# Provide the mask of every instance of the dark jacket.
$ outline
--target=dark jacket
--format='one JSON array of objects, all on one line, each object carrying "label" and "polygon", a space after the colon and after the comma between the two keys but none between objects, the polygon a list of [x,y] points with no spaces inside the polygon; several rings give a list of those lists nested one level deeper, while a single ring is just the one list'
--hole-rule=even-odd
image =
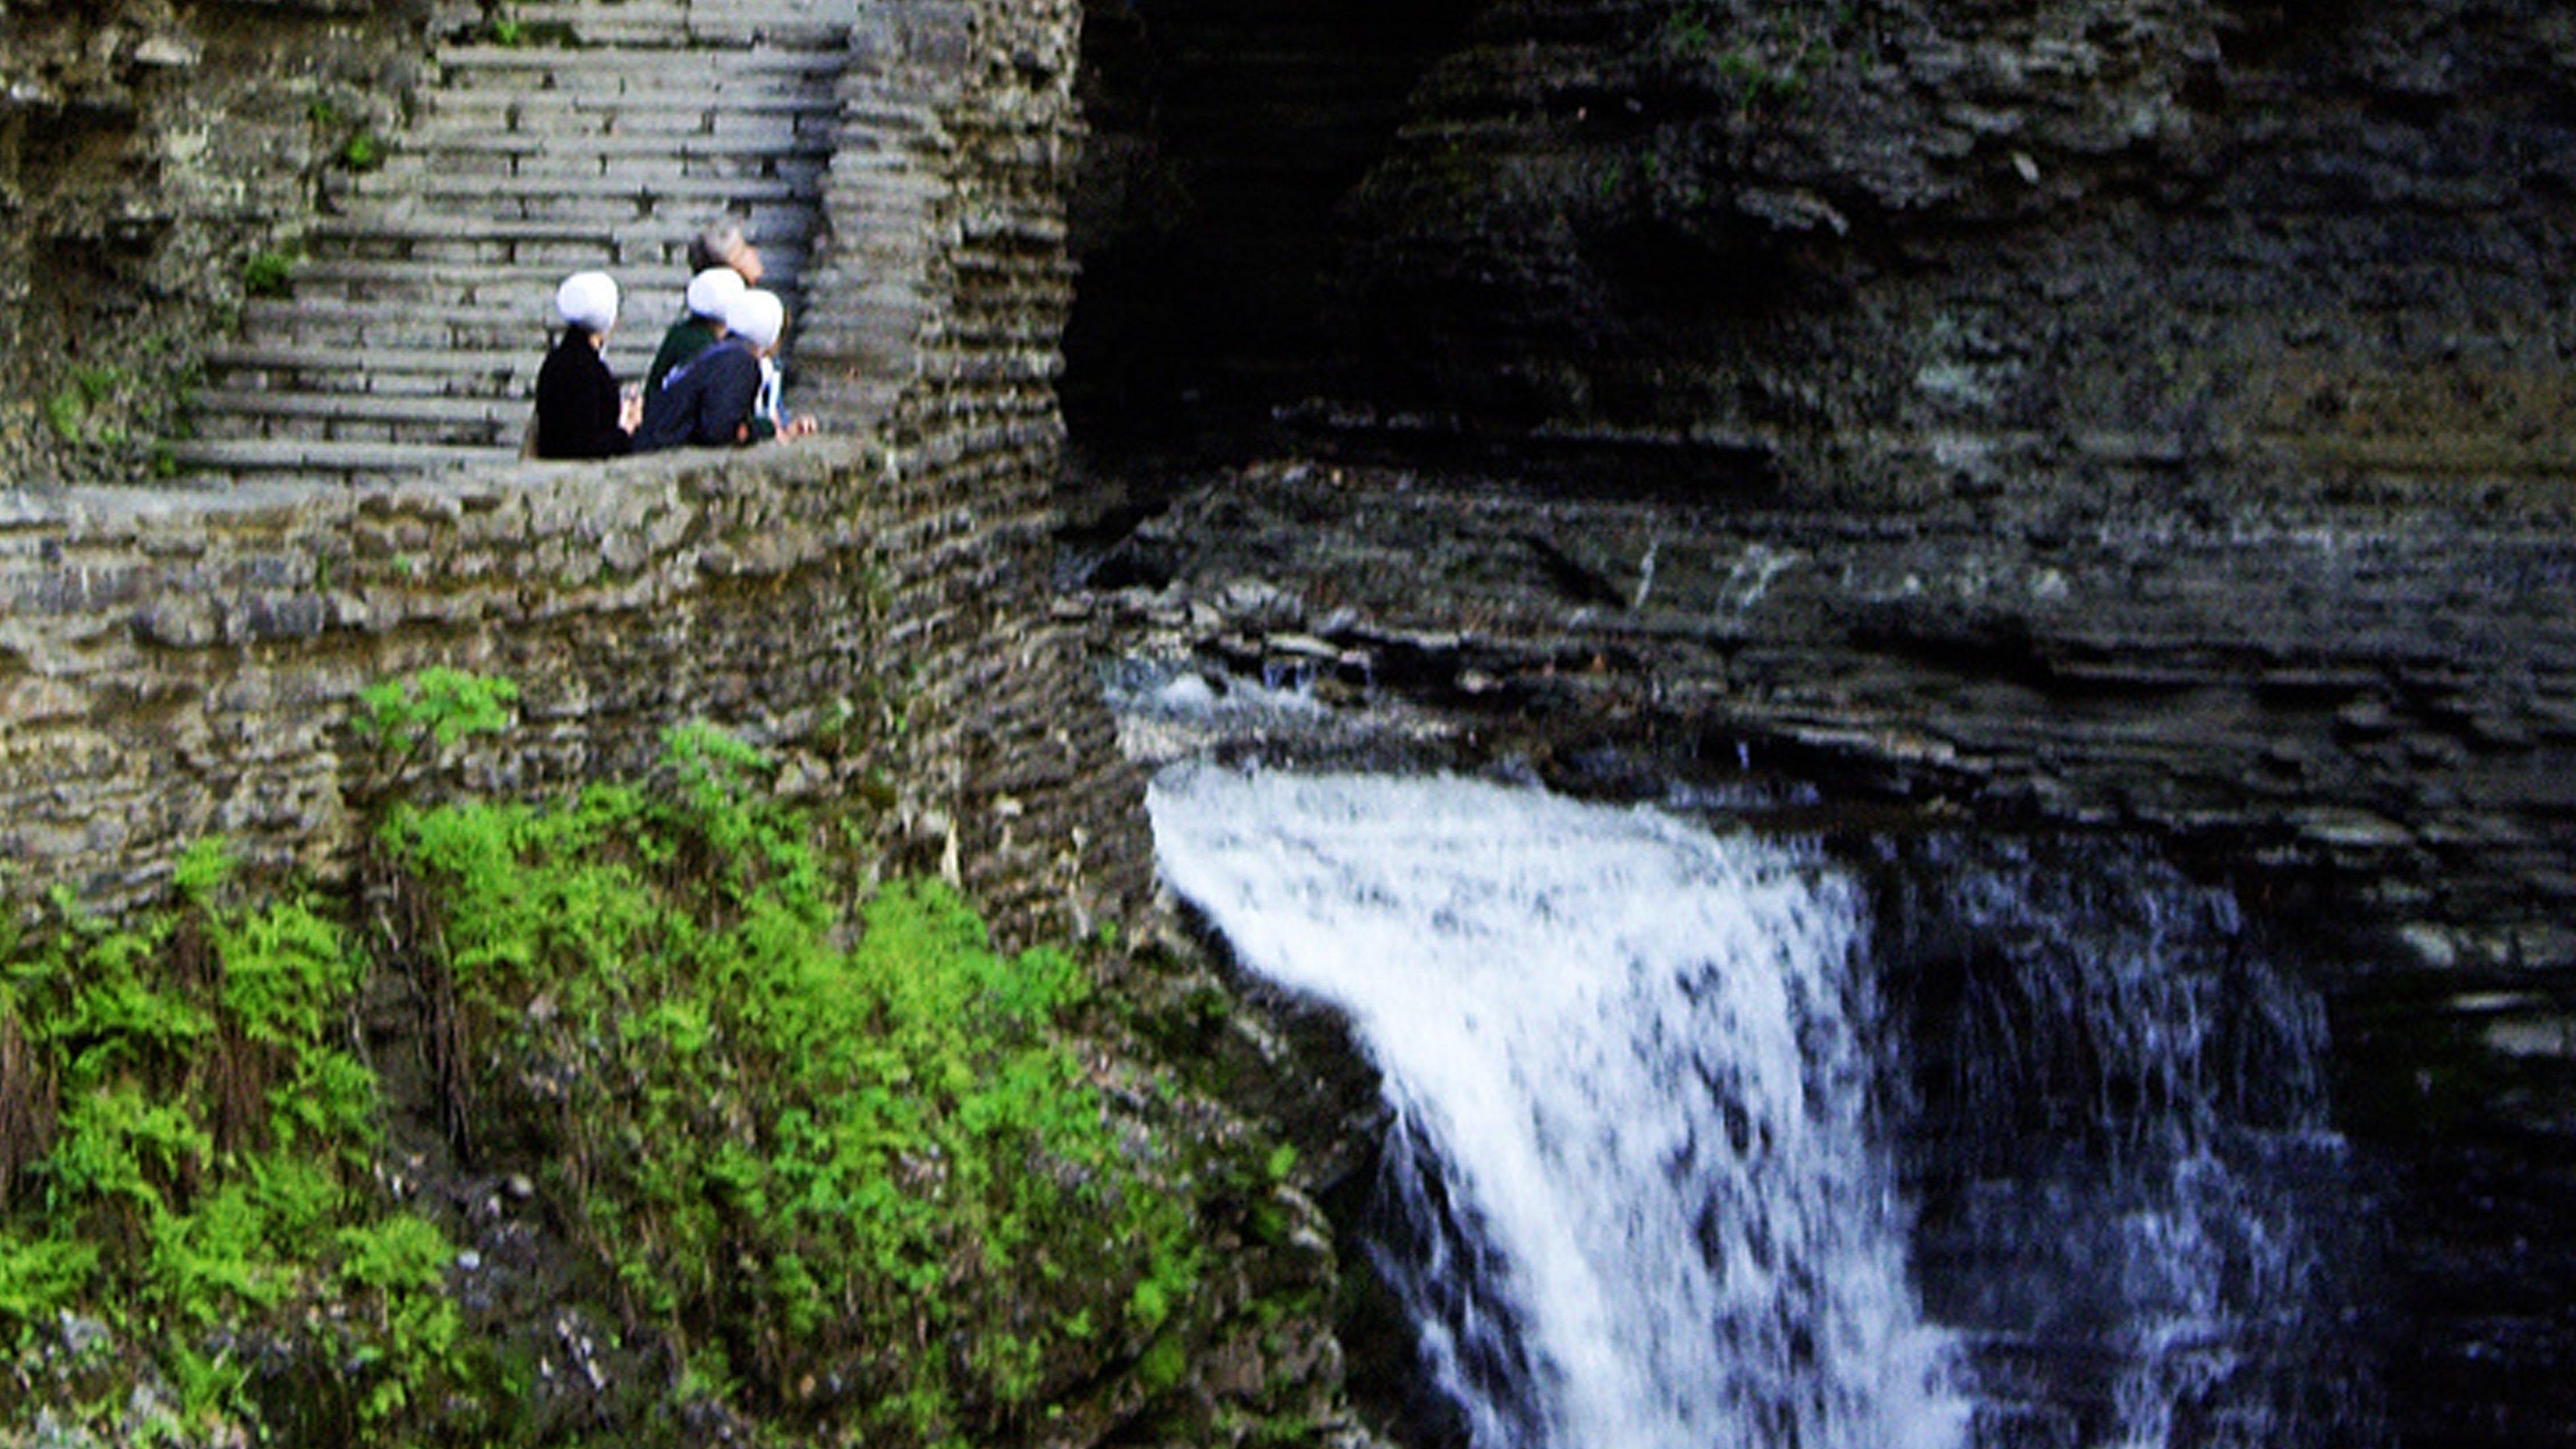
[{"label": "dark jacket", "polygon": [[668,374],[693,360],[718,341],[715,324],[704,318],[692,315],[669,328],[649,367],[646,382],[646,397],[659,392]]},{"label": "dark jacket", "polygon": [[537,457],[552,459],[587,459],[617,456],[630,452],[634,440],[618,427],[620,400],[617,382],[584,328],[568,326],[541,366],[536,388]]},{"label": "dark jacket", "polygon": [[749,424],[762,377],[757,357],[742,340],[727,338],[671,372],[660,389],[647,396],[644,419],[634,442],[639,451],[652,451],[679,445],[728,446],[750,440]]}]

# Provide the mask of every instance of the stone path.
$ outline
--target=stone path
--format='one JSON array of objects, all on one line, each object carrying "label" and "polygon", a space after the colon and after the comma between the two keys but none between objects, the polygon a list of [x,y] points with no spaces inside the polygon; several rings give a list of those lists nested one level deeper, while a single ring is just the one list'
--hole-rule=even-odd
[{"label": "stone path", "polygon": [[353,178],[337,209],[309,229],[288,296],[250,299],[238,337],[212,349],[195,416],[197,438],[174,445],[175,459],[202,482],[346,482],[514,457],[553,326],[552,290],[573,270],[607,269],[625,294],[608,361],[622,379],[639,379],[678,306],[687,241],[717,213],[741,217],[793,313],[822,213],[820,191],[840,123],[837,85],[858,0],[517,0],[515,44],[500,44],[470,9],[435,51],[434,79],[382,167]]}]

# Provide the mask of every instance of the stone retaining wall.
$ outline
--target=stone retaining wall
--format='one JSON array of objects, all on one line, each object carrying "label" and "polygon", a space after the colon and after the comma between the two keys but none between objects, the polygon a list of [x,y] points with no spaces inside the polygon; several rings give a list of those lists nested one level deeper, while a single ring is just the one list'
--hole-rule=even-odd
[{"label": "stone retaining wall", "polygon": [[[63,883],[101,906],[149,895],[189,840],[220,832],[251,862],[333,878],[354,861],[360,799],[379,766],[348,725],[359,689],[434,664],[511,677],[523,688],[521,725],[501,747],[458,763],[455,779],[526,792],[647,765],[667,725],[706,718],[770,749],[788,792],[860,808],[885,841],[968,882],[1011,926],[1070,925],[1141,890],[1150,862],[1135,795],[1071,632],[1049,617],[1042,591],[1049,484],[1061,438],[1050,382],[1071,280],[1061,252],[1063,183],[1078,127],[1069,95],[1073,7],[1017,0],[876,3],[854,44],[844,148],[830,189],[836,247],[813,284],[807,366],[818,384],[874,389],[884,420],[871,436],[599,465],[524,465],[451,481],[307,494],[106,489],[0,492],[0,848],[15,896]],[[879,114],[863,98],[898,94],[904,106]]]}]

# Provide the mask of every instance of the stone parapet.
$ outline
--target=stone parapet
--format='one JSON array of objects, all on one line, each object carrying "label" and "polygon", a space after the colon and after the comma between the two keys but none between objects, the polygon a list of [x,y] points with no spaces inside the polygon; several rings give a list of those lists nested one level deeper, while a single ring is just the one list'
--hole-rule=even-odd
[{"label": "stone parapet", "polygon": [[511,464],[353,487],[0,491],[0,848],[14,896],[62,885],[103,908],[152,895],[188,842],[221,833],[251,865],[335,880],[356,861],[366,795],[382,768],[350,723],[362,688],[435,665],[512,678],[523,690],[517,728],[440,775],[446,783],[525,794],[647,767],[669,725],[702,718],[760,745],[777,761],[779,789],[857,816],[907,862],[952,872],[994,910],[1006,933],[1080,925],[1141,895],[1150,867],[1135,776],[1120,760],[1077,635],[1045,601],[1051,481],[1063,435],[1051,386],[1072,281],[1062,253],[1064,195],[1078,128],[1070,96],[1074,7],[1012,0],[872,5],[851,32],[840,137],[826,184],[827,234],[810,277],[799,381],[866,399],[858,429],[791,445],[583,465]]}]

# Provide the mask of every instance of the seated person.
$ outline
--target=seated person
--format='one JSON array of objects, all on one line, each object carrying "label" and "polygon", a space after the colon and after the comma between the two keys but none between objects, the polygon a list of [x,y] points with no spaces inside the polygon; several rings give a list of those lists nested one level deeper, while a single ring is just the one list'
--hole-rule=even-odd
[{"label": "seated person", "polygon": [[724,315],[727,306],[747,288],[739,273],[726,266],[704,269],[691,279],[685,294],[685,316],[668,330],[649,368],[645,384],[645,396],[658,392],[670,371],[694,359],[725,335]]},{"label": "seated person", "polygon": [[690,243],[687,256],[692,274],[719,267],[730,268],[740,275],[746,286],[757,286],[763,278],[765,267],[759,252],[749,241],[739,221],[729,216],[720,216],[708,224]]},{"label": "seated person", "polygon": [[[791,416],[783,402],[783,372],[776,358],[778,343],[773,339],[768,345],[757,349],[761,370],[761,385],[755,401],[752,427],[755,438],[774,436],[785,440],[812,434],[817,424],[810,416]],[[782,311],[779,329],[783,333],[784,320]]]},{"label": "seated person", "polygon": [[732,446],[759,441],[776,434],[773,423],[756,415],[763,381],[762,358],[776,348],[784,327],[784,307],[774,294],[753,288],[731,302],[726,311],[727,336],[689,362],[673,369],[660,389],[647,398],[643,422],[636,439],[638,449],[652,451],[675,446]]},{"label": "seated person", "polygon": [[619,305],[618,287],[607,274],[594,271],[574,274],[559,286],[554,303],[565,328],[543,363],[537,379],[535,405],[535,455],[546,459],[592,459],[624,455],[633,448],[640,403],[621,397],[618,382],[600,354],[616,322]]}]

